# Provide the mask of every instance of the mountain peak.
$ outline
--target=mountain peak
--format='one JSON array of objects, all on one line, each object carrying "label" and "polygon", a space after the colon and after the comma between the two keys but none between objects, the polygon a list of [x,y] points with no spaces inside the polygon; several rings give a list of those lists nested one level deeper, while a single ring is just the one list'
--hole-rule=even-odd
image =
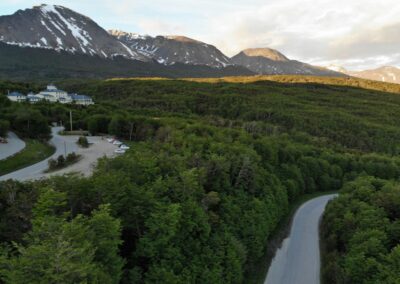
[{"label": "mountain peak", "polygon": [[185,36],[177,35],[172,35],[164,37],[171,40],[179,41],[177,42],[190,43],[204,43],[202,42]]},{"label": "mountain peak", "polygon": [[242,51],[246,56],[253,57],[262,57],[275,61],[289,61],[289,59],[277,50],[269,48],[250,48]]},{"label": "mountain peak", "polygon": [[147,60],[117,40],[109,34],[90,18],[63,6],[43,4],[30,9],[20,10],[12,15],[6,16],[0,16],[0,41],[12,45],[35,48],[50,49],[58,51],[65,51],[73,54],[77,53],[106,58],[112,58],[116,56],[122,56],[130,59]]},{"label": "mountain peak", "polygon": [[142,36],[137,34],[114,30],[109,32],[120,41],[132,49],[143,55],[156,61],[161,64],[168,65],[173,65],[177,63],[181,63],[191,65],[202,65],[217,68],[222,68],[231,65],[230,59],[215,47],[211,45],[183,36],[172,35],[170,36],[158,36],[154,37],[148,36]]}]

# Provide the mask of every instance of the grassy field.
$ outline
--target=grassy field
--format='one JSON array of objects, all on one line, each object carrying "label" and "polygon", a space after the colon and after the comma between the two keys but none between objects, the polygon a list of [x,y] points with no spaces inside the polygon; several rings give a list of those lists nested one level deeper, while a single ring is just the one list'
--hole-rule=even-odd
[{"label": "grassy field", "polygon": [[26,140],[26,148],[17,154],[4,160],[0,162],[0,176],[7,174],[12,172],[26,167],[41,161],[51,156],[54,152],[54,148],[47,144],[34,140]]}]

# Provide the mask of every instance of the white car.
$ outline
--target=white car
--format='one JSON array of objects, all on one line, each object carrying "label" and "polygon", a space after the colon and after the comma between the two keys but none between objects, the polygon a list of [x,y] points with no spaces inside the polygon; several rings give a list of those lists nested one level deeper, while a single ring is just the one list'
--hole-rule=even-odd
[{"label": "white car", "polygon": [[116,149],[114,152],[118,154],[125,154],[126,151],[122,149]]},{"label": "white car", "polygon": [[119,146],[123,144],[123,143],[117,140],[116,139],[113,143],[113,145],[115,145]]},{"label": "white car", "polygon": [[109,143],[113,143],[115,139],[111,138],[107,138],[107,140]]},{"label": "white car", "polygon": [[130,148],[130,147],[124,144],[123,143],[120,147],[120,149],[125,150],[129,150]]}]

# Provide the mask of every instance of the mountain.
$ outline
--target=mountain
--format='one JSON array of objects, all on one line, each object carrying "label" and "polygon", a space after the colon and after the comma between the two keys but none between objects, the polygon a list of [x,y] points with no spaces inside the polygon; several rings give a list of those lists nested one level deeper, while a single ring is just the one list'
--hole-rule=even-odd
[{"label": "mountain", "polygon": [[278,51],[270,48],[253,48],[251,49],[247,49],[232,57],[231,62],[238,65],[245,67],[258,74],[271,75],[280,74],[303,75],[328,76],[345,76],[342,74],[325,68],[314,66],[294,60],[289,59]]},{"label": "mountain", "polygon": [[400,69],[396,67],[390,66],[386,66],[371,70],[357,71],[347,71],[348,75],[360,78],[378,81],[394,83],[400,83]]},{"label": "mountain", "polygon": [[77,53],[89,55],[96,55],[103,58],[111,58],[117,56],[123,56],[130,59],[141,60],[146,61],[146,57],[133,51],[121,42],[117,40],[92,20],[87,17],[62,6],[48,5],[35,6],[31,9],[19,10],[14,14],[0,17],[0,41],[12,45],[17,45],[21,47],[30,47],[48,49],[52,49],[58,51],[65,51],[71,53]]},{"label": "mountain", "polygon": [[225,68],[214,68],[202,65],[190,65],[179,63],[167,66],[153,61],[147,62],[129,59],[125,57],[119,56],[112,58],[104,58],[97,56],[90,56],[80,53],[73,54],[64,50],[58,51],[50,49],[34,48],[28,48],[5,44],[0,42],[0,79],[25,80],[31,81],[35,80],[47,82],[70,78],[92,78],[153,77],[179,78],[190,77],[212,77],[241,76],[243,75],[250,76],[255,74],[242,66],[228,66]]},{"label": "mountain", "polygon": [[348,69],[347,71],[344,67],[338,65],[332,64],[330,66],[329,64],[326,68],[333,71],[338,72],[340,72],[346,74],[348,73]]},{"label": "mountain", "polygon": [[183,36],[158,36],[154,37],[148,36],[143,36],[133,33],[129,33],[112,29],[109,33],[133,50],[142,55],[151,58],[161,64],[170,65],[177,63],[181,63],[195,65],[203,65],[218,68],[222,68],[231,65],[230,59],[214,46]]},{"label": "mountain", "polygon": [[54,79],[87,77],[96,78],[147,76],[178,77],[201,77],[248,76],[258,74],[298,74],[332,76],[341,76],[342,74],[289,59],[277,51],[270,49],[248,49],[230,59],[214,46],[206,43],[183,36],[142,36],[137,34],[114,30],[108,32],[91,19],[63,6],[42,4],[29,9],[19,10],[12,15],[0,16],[0,78],[7,79],[46,79],[46,77]]}]

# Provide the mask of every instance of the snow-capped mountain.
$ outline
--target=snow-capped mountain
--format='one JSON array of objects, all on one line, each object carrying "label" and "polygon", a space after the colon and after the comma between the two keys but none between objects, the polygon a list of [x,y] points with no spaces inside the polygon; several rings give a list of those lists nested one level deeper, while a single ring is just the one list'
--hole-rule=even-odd
[{"label": "snow-capped mountain", "polygon": [[247,49],[232,57],[231,62],[235,64],[243,66],[258,74],[282,74],[305,75],[328,76],[344,76],[343,74],[320,67],[314,66],[301,62],[295,60],[291,60],[278,51],[270,48],[253,48],[251,49]]},{"label": "snow-capped mountain", "polygon": [[225,67],[231,64],[230,59],[214,46],[192,39],[182,36],[158,36],[154,37],[148,36],[143,36],[133,33],[129,33],[116,30],[110,30],[109,33],[133,50],[142,55],[151,58],[161,64],[170,65],[177,63],[181,63],[193,65],[204,65],[219,68]]},{"label": "snow-capped mountain", "polygon": [[96,55],[105,58],[111,58],[115,56],[123,56],[130,59],[143,60],[147,60],[147,58],[135,52],[109,34],[91,19],[62,6],[48,5],[41,5],[25,10],[20,10],[12,15],[4,16],[0,16],[0,41],[4,42],[11,45],[17,45],[21,47],[25,47],[61,50],[71,53],[80,53],[88,55]]}]

